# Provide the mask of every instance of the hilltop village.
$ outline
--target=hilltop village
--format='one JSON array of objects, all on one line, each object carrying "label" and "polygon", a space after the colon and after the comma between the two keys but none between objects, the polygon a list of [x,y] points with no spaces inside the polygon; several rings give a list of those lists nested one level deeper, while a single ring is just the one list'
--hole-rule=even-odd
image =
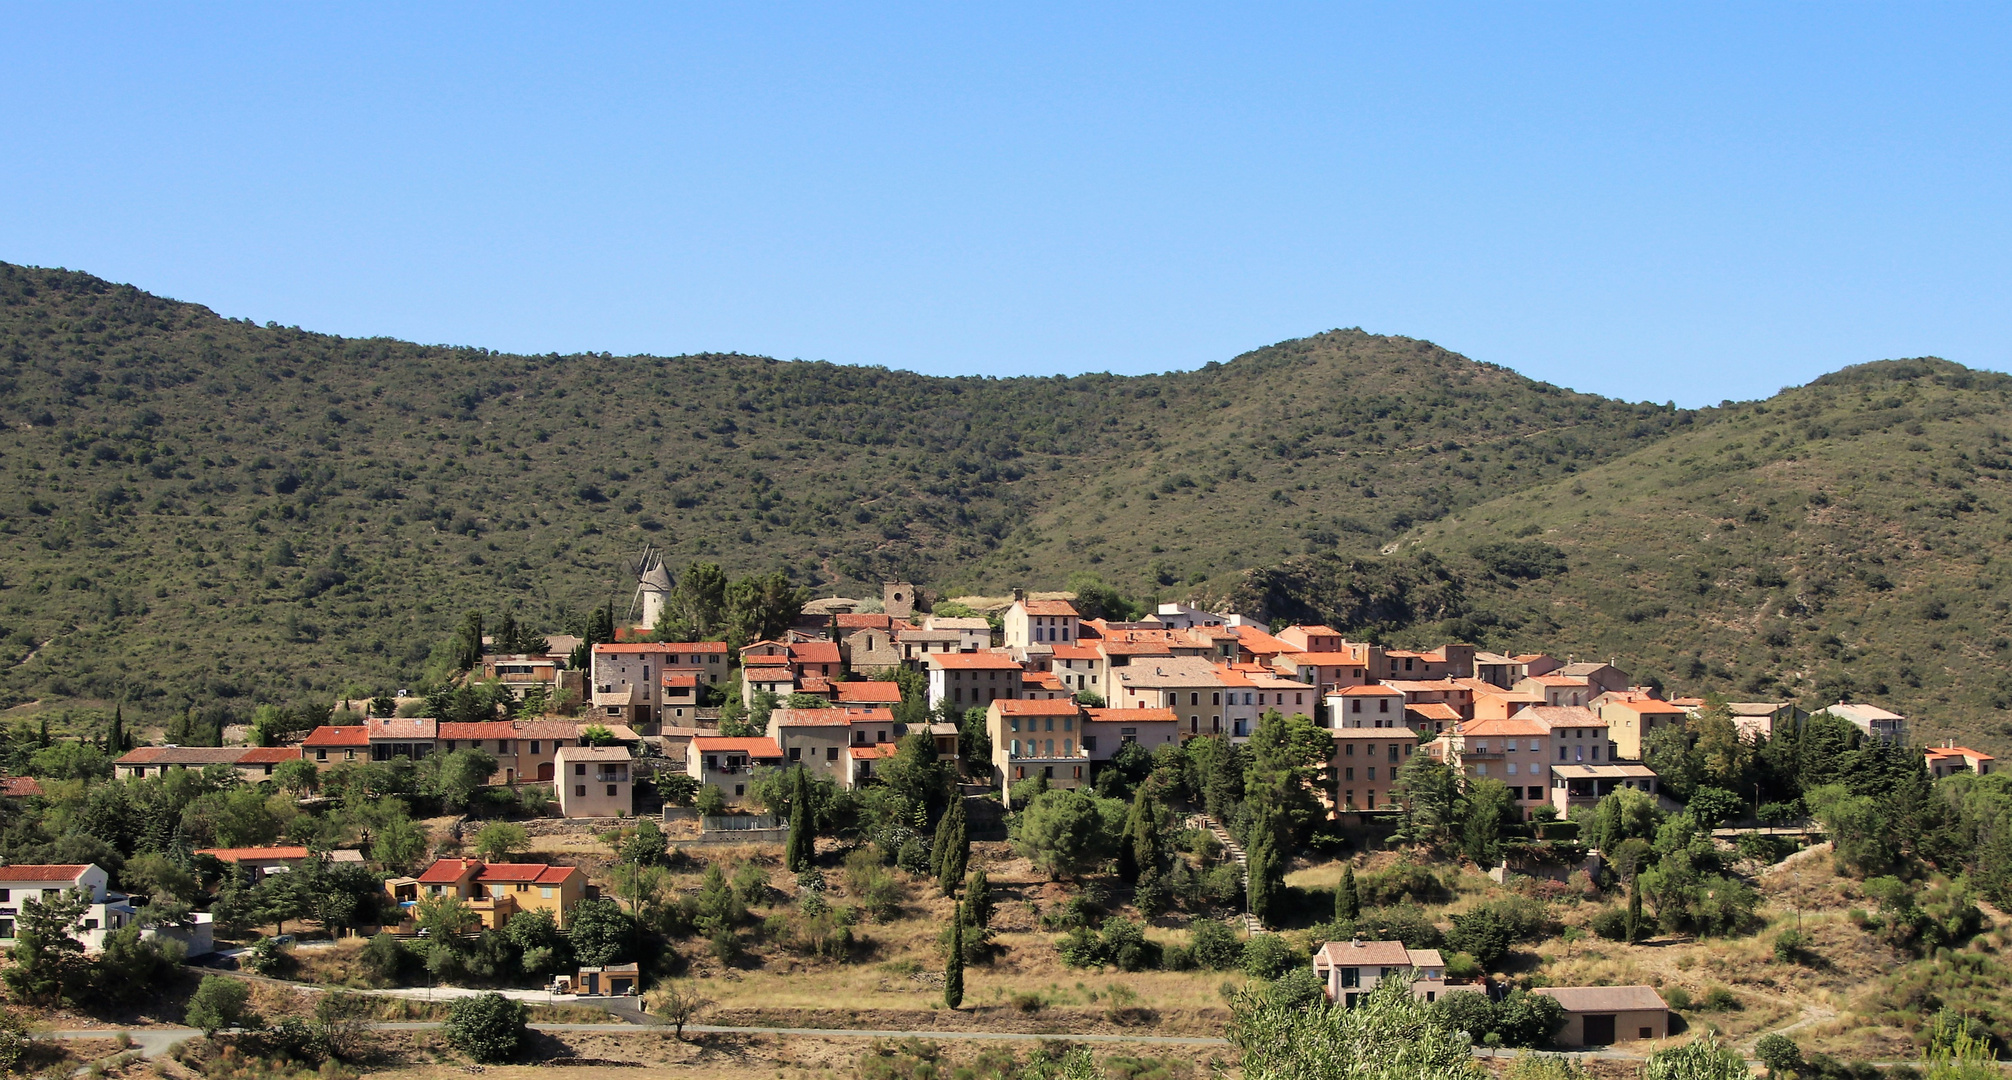
[{"label": "hilltop village", "polygon": [[[193,963],[375,994],[442,986],[690,1016],[831,1012],[915,990],[848,988],[859,964],[912,976],[931,1004],[1005,1019],[1139,997],[1129,973],[1163,973],[1141,1016],[1250,1031],[1249,1009],[1389,1004],[1386,983],[1483,1046],[1668,1046],[1736,1024],[1731,976],[1648,963],[1645,942],[1732,943],[1771,931],[1774,965],[1815,971],[1819,935],[1784,927],[1780,874],[1834,880],[1837,896],[1874,907],[1848,923],[1895,972],[1939,949],[1987,947],[1980,898],[2003,896],[2010,876],[1990,822],[2011,805],[1989,755],[1955,745],[1917,747],[1907,719],[1870,703],[1747,702],[1665,695],[1611,662],[1445,644],[1425,651],[1364,642],[1327,625],[1276,625],[1170,602],[1113,614],[1109,597],[1020,593],[989,604],[935,600],[905,581],[868,600],[808,597],[644,559],[630,621],[602,612],[586,635],[542,636],[472,616],[451,645],[457,674],[426,691],[258,713],[210,740],[185,716],[143,745],[122,723],[94,739],[14,738],[0,926],[21,1001],[74,1004],[90,985],[131,1006],[133,965]],[[1826,1048],[1905,1045],[1917,1029],[1893,1017],[1868,1025],[1840,967]],[[1807,1011],[1810,986],[1769,967],[1750,977],[1781,1001],[1746,1012],[1756,1039]],[[97,974],[69,982],[31,978],[51,937],[71,942]],[[1106,972],[1108,990],[1065,992],[1054,971]]]}]

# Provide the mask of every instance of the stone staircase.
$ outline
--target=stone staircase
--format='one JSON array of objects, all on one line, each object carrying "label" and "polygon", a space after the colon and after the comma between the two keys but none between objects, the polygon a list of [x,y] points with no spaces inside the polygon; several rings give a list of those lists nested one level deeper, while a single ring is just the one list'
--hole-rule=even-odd
[{"label": "stone staircase", "polygon": [[[1249,861],[1247,851],[1222,825],[1206,814],[1193,814],[1187,821],[1188,827],[1205,829],[1218,841],[1238,867],[1240,882],[1248,896],[1249,877],[1248,868]],[[1238,918],[1247,933],[1254,935],[1272,932],[1257,917],[1246,910]]]}]

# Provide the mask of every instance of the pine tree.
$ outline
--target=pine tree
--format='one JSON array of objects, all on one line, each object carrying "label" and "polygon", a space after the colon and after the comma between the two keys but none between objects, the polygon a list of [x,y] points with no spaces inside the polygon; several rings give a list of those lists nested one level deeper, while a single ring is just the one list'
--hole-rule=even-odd
[{"label": "pine tree", "polygon": [[945,968],[945,1002],[950,1009],[958,1009],[961,1005],[964,991],[963,978],[963,959],[964,945],[963,928],[966,920],[961,904],[953,916],[953,930],[950,949]]},{"label": "pine tree", "polygon": [[1359,895],[1352,865],[1346,866],[1335,895],[1335,918],[1337,922],[1351,923],[1359,916],[1360,910]]}]

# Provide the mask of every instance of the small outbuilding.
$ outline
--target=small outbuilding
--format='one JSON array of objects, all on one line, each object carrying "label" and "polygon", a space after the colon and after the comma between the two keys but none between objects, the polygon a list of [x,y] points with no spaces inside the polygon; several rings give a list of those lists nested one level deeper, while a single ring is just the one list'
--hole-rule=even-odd
[{"label": "small outbuilding", "polygon": [[1592,987],[1543,987],[1532,992],[1556,998],[1566,1011],[1566,1024],[1553,1040],[1560,1047],[1606,1046],[1627,1042],[1655,1040],[1667,1037],[1670,1030],[1670,1013],[1667,1005],[1654,988],[1642,985]]}]

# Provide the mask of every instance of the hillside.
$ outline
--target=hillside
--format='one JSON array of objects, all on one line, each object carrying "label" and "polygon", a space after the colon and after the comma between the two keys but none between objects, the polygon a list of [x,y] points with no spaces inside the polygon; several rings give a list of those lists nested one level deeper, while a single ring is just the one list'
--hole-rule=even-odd
[{"label": "hillside", "polygon": [[[1764,401],[1731,408],[1711,425],[1694,425],[1622,458],[1461,511],[1409,533],[1400,547],[1407,557],[1430,552],[1462,577],[1466,614],[1500,622],[1477,630],[1493,648],[1561,650],[1619,662],[1680,692],[1726,691],[1747,700],[1870,698],[1921,721],[1919,738],[1957,737],[2002,753],[2012,749],[2012,675],[2005,667],[2012,640],[2012,454],[2004,444],[2012,423],[2012,379],[1933,359],[1854,366]],[[1504,540],[1540,541],[1564,550],[1569,569],[1532,581],[1482,571],[1474,549]]]},{"label": "hillside", "polygon": [[948,591],[1060,586],[1072,571],[1093,570],[1127,593],[1172,595],[1297,551],[1371,552],[1422,521],[1591,468],[1698,421],[1692,413],[1571,393],[1411,340],[1340,331],[1272,346],[1193,372],[1141,377],[931,378],[903,372],[737,356],[526,356],[262,327],[78,273],[0,265],[0,463],[9,481],[0,493],[0,703],[128,700],[153,717],[191,701],[385,689],[413,680],[461,611],[513,609],[535,627],[556,631],[581,609],[630,596],[622,560],[654,542],[675,565],[703,556],[737,574],[779,568],[819,591],[850,592],[899,575]]}]

